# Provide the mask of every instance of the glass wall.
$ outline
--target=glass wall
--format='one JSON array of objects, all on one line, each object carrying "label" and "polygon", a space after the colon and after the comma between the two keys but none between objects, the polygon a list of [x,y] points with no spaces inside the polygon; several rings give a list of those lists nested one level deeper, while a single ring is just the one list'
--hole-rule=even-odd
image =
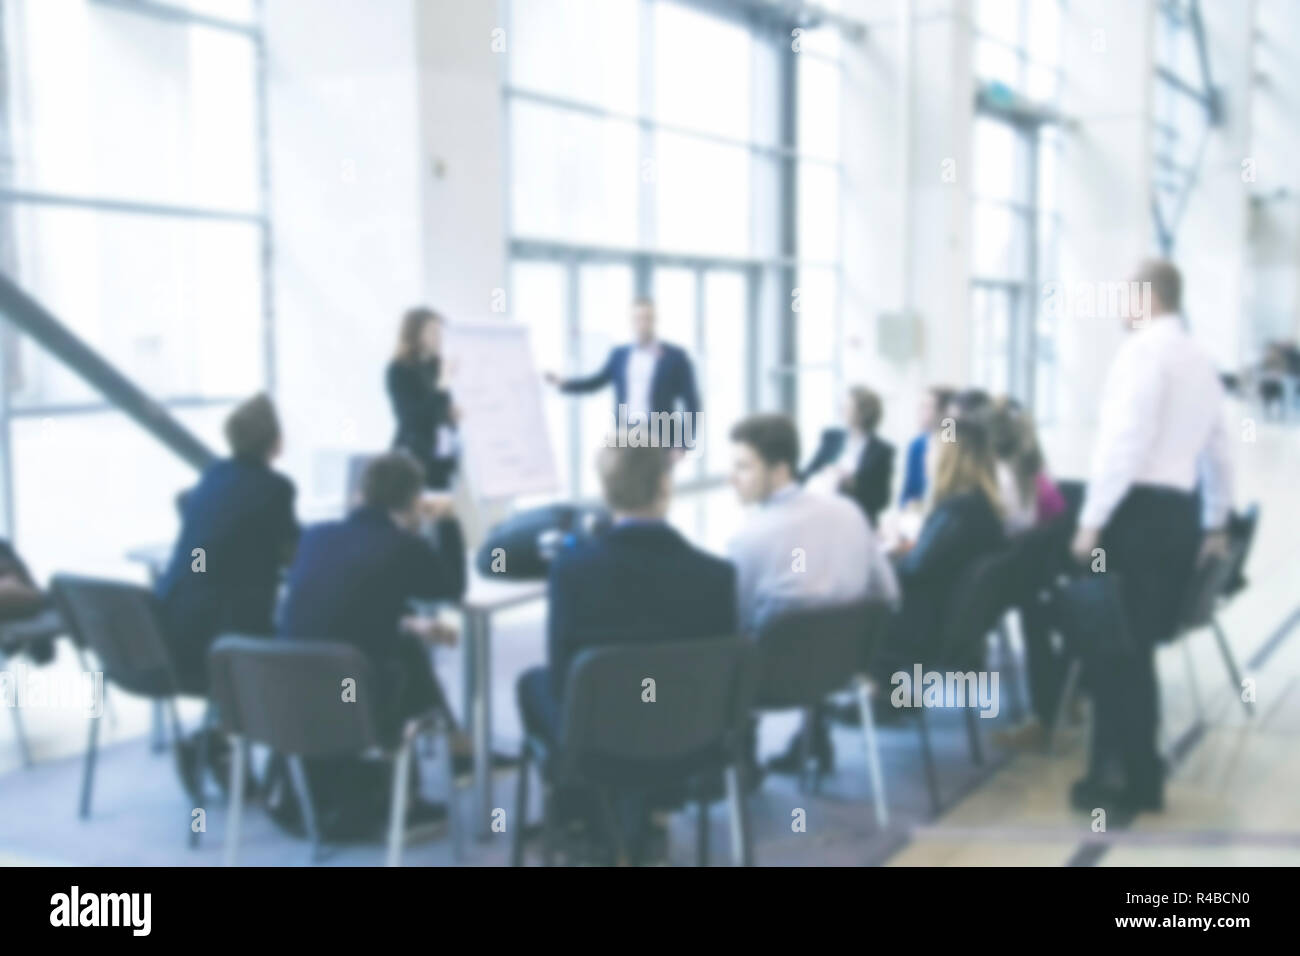
[{"label": "glass wall", "polygon": [[1062,3],[1055,0],[980,0],[975,5],[975,74],[981,96],[973,133],[971,340],[972,382],[993,392],[1010,394],[1034,409],[1041,422],[1052,420],[1057,332],[1051,308],[1044,308],[1044,284],[1055,278],[1060,220],[1056,185],[1062,139],[1052,117],[1061,95],[1062,72],[1060,66]]},{"label": "glass wall", "polygon": [[[0,266],[62,322],[148,393],[185,419],[218,450],[218,422],[231,403],[269,384],[268,229],[263,182],[261,43],[254,0],[193,0],[135,5],[117,0],[4,0],[3,10],[3,91],[0,95]],[[170,535],[175,515],[164,504],[194,475],[41,347],[6,329],[3,338],[3,428],[12,533],[41,570],[76,565],[99,568],[133,546]],[[94,521],[97,553],[88,555],[75,533]],[[134,481],[123,485],[113,475],[127,465]],[[64,477],[74,484],[67,495],[55,491]]]},{"label": "glass wall", "polygon": [[[533,326],[539,364],[564,376],[597,369],[611,347],[630,340],[630,302],[639,294],[656,299],[660,338],[686,348],[693,360],[704,407],[700,447],[677,472],[683,483],[709,482],[727,469],[727,433],[734,420],[755,409],[784,409],[821,427],[834,412],[839,282],[839,61],[831,31],[794,28],[746,6],[675,0],[514,0],[509,5],[509,70],[506,97],[509,169],[507,174],[511,263],[510,313]],[[591,460],[611,424],[613,403],[610,393],[576,400],[551,393],[546,412],[566,494],[597,495]]]}]

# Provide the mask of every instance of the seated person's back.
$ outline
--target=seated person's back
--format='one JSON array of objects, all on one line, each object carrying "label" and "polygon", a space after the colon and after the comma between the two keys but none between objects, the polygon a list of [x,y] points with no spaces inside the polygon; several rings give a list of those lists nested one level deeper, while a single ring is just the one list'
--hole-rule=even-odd
[{"label": "seated person's back", "polygon": [[206,653],[213,640],[224,632],[269,636],[281,568],[291,556],[299,531],[294,512],[295,489],[291,481],[269,467],[281,446],[280,428],[273,406],[265,396],[257,396],[237,408],[225,423],[232,456],[211,465],[181,503],[182,525],[170,561],[156,588],[164,627],[182,683],[206,685]]},{"label": "seated person's back", "polygon": [[896,563],[903,594],[902,613],[888,651],[895,652],[906,646],[913,659],[916,652],[934,649],[941,638],[949,603],[962,576],[972,568],[979,558],[1002,547],[1006,542],[997,490],[994,460],[986,426],[970,418],[955,421],[955,441],[939,443],[932,511],[924,523],[918,540]]},{"label": "seated person's back", "polygon": [[639,641],[666,642],[733,635],[736,631],[734,570],[729,563],[694,548],[665,521],[672,462],[666,449],[614,447],[601,450],[601,471],[607,500],[614,513],[614,525],[598,537],[569,544],[555,557],[549,578],[548,663],[551,686],[558,702],[574,657],[588,647]]},{"label": "seated person's back", "polygon": [[[419,483],[399,491],[412,500],[399,504],[381,484],[389,469],[376,469],[373,462],[364,484],[366,501],[344,519],[307,528],[288,576],[286,598],[277,632],[287,638],[350,642],[374,659],[385,659],[402,634],[401,621],[411,613],[411,600],[459,599],[466,585],[464,545],[459,523],[450,516],[439,517],[436,546],[415,531],[419,515],[414,512],[420,489]],[[399,452],[375,460],[405,462],[412,475],[419,467]]]}]

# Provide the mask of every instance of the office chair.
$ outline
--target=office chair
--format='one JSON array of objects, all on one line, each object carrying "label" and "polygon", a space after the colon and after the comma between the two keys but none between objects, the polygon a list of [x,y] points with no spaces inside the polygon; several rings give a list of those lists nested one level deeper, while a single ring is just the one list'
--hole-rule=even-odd
[{"label": "office chair", "polygon": [[[757,712],[798,708],[804,711],[802,769],[808,767],[815,709],[831,694],[852,685],[857,699],[876,824],[882,828],[888,826],[888,809],[865,669],[870,651],[889,624],[889,607],[880,603],[856,602],[845,605],[787,612],[765,623],[757,636],[758,682],[753,706]],[[805,776],[800,772],[801,787]]]},{"label": "office chair", "polygon": [[[748,817],[743,794],[744,730],[753,698],[756,670],[752,646],[739,637],[599,647],[584,651],[570,667],[558,740],[548,741],[535,734],[527,734],[518,771],[511,864],[523,864],[530,766],[536,764],[543,787],[543,864],[553,864],[559,836],[555,793],[563,788],[581,788],[594,792],[603,813],[601,822],[622,863],[629,857],[613,815],[612,794],[617,787],[659,787],[724,775],[730,812],[733,859],[740,865],[750,865],[752,858]],[[697,792],[697,864],[708,864],[708,798],[702,786]],[[642,701],[643,679],[655,679],[656,701]]]},{"label": "office chair", "polygon": [[[214,645],[209,655],[212,696],[219,712],[221,729],[232,738],[230,815],[225,843],[225,865],[236,865],[244,799],[244,775],[249,743],[261,744],[286,757],[292,786],[311,842],[311,861],[322,857],[322,839],[302,759],[377,754],[393,762],[386,864],[399,867],[405,838],[413,741],[426,733],[450,734],[450,729],[435,713],[407,720],[397,741],[385,739],[372,702],[388,692],[379,685],[368,659],[353,645],[327,642],[274,640],[227,634]],[[451,741],[444,739],[449,781],[449,822],[458,859],[461,853],[460,830],[455,821],[455,782]],[[343,680],[355,680],[356,700],[343,700]]]}]

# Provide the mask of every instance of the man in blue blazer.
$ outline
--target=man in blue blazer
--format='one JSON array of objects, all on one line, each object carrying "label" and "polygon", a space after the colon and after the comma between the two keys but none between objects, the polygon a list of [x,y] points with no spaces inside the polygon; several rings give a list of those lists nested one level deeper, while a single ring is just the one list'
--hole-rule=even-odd
[{"label": "man in blue blazer", "polygon": [[[633,303],[633,342],[611,350],[602,368],[593,375],[566,379],[548,372],[545,379],[565,393],[584,393],[598,390],[612,383],[615,391],[614,421],[635,421],[637,416],[647,416],[653,413],[670,413],[679,410],[689,413],[699,413],[700,405],[692,364],[685,350],[678,346],[657,340],[655,333],[655,308],[652,299],[642,297]],[[619,415],[619,406],[626,406],[626,419]]]},{"label": "man in blue blazer", "polygon": [[[594,538],[568,541],[555,557],[550,570],[547,636],[548,666],[527,671],[517,686],[521,712],[527,731],[553,741],[558,735],[569,667],[582,651],[592,647],[626,643],[678,641],[728,636],[737,633],[735,569],[728,562],[696,549],[665,521],[670,496],[672,456],[667,449],[649,446],[610,446],[600,451],[599,470],[605,497],[613,513],[613,526]],[[647,819],[648,795],[628,792],[619,799],[628,844],[635,859],[651,834]]]},{"label": "man in blue blazer", "polygon": [[[424,645],[451,643],[455,636],[432,618],[415,616],[409,604],[413,599],[459,601],[466,588],[466,560],[460,524],[443,502],[420,497],[426,477],[420,462],[403,450],[377,457],[367,468],[362,479],[362,504],[342,520],[315,525],[305,531],[288,575],[287,593],[278,624],[279,639],[340,642],[354,645],[369,659],[379,686],[371,696],[380,703],[378,716],[383,732],[395,740],[406,720],[435,710],[455,726],[455,722]],[[377,777],[360,758],[311,758],[304,762],[322,829],[341,834],[367,833],[381,826],[387,808],[387,771]],[[418,799],[419,773],[411,776],[412,801],[407,825],[439,824],[446,817],[446,806]],[[453,735],[452,750],[458,773],[469,767],[469,741],[459,732]],[[424,519],[434,519],[435,544],[419,532]],[[283,803],[272,800],[272,815],[282,817]]]}]

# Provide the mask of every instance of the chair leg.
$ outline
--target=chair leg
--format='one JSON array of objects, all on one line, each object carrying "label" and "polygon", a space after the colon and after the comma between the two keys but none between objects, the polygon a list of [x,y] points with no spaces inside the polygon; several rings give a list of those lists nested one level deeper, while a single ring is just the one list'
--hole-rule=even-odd
[{"label": "chair leg", "polygon": [[443,727],[442,742],[445,756],[446,770],[448,781],[448,825],[452,839],[454,859],[460,862],[464,857],[464,835],[466,828],[460,810],[456,780],[453,740],[454,728],[450,723],[445,723]]},{"label": "chair leg", "polygon": [[710,840],[709,825],[709,803],[706,797],[702,796],[697,800],[696,815],[696,865],[702,867],[709,867]]},{"label": "chair leg", "polygon": [[1009,714],[1013,722],[1019,723],[1025,712],[1021,674],[1014,656],[1009,628],[1008,617],[1004,616],[999,623],[996,630],[998,645],[999,668],[1004,674],[1004,683],[1008,684],[1011,690]]},{"label": "chair leg", "polygon": [[244,780],[246,753],[246,746],[243,737],[232,735],[230,739],[232,748],[229,784],[230,790],[230,806],[225,845],[224,866],[235,867],[241,828],[244,799]]},{"label": "chair leg", "polygon": [[1065,725],[1069,710],[1074,700],[1082,670],[1082,665],[1080,660],[1076,658],[1070,662],[1055,714],[1053,724],[1050,729],[1047,748],[1049,754],[1056,754],[1060,731]]},{"label": "chair leg", "polygon": [[1184,659],[1187,672],[1189,689],[1195,712],[1195,722],[1199,724],[1204,722],[1205,713],[1197,679],[1194,662],[1191,654],[1190,645],[1186,634],[1181,641]]},{"label": "chair leg", "polygon": [[615,849],[615,866],[627,866],[632,864],[619,822],[608,789],[601,787],[597,792],[597,799],[605,829],[610,840]]},{"label": "chair leg", "polygon": [[[23,768],[26,769],[32,766],[32,759],[22,720],[21,709],[16,705],[9,708]],[[0,652],[0,671],[7,671],[8,657]]]},{"label": "chair leg", "polygon": [[1255,712],[1254,702],[1242,699],[1242,676],[1225,634],[1216,617],[1211,617],[1211,625],[1221,654],[1225,663],[1235,696],[1239,699],[1247,715],[1253,717]]},{"label": "chair leg", "polygon": [[286,760],[291,780],[311,845],[311,862],[316,863],[321,857],[321,839],[315,815],[315,811],[305,770],[300,757],[296,755],[289,755]]},{"label": "chair leg", "polygon": [[937,774],[930,741],[928,725],[925,716],[925,708],[917,708],[918,724],[924,769],[929,794],[931,802],[932,816],[938,817],[941,807]]},{"label": "chair leg", "polygon": [[883,773],[880,762],[878,744],[870,702],[870,687],[865,679],[858,679],[856,688],[869,780],[872,790],[875,816],[878,827],[882,829],[888,826],[888,809],[885,794]]},{"label": "chair leg", "polygon": [[91,795],[95,766],[100,723],[100,719],[91,718],[87,748],[83,765],[83,774],[79,814],[82,819],[87,819],[90,814]]},{"label": "chair leg", "polygon": [[401,856],[405,835],[407,811],[407,798],[412,754],[410,740],[404,740],[393,759],[394,765],[390,803],[389,830],[386,865],[390,867],[400,866]]},{"label": "chair leg", "polygon": [[511,866],[518,867],[523,865],[524,847],[527,825],[530,760],[529,748],[526,744],[522,749],[518,770],[514,815],[511,821]]},{"label": "chair leg", "polygon": [[813,726],[813,710],[809,708],[803,712],[802,727],[800,733],[800,764],[798,777],[800,792],[805,794],[808,790],[808,779],[811,754],[811,746]]},{"label": "chair leg", "polygon": [[154,753],[162,753],[166,748],[166,734],[163,711],[164,706],[161,700],[157,699],[152,703],[151,716],[151,748]]},{"label": "chair leg", "polygon": [[978,719],[973,708],[968,706],[962,708],[967,732],[969,750],[973,763],[977,766],[984,766],[984,761],[978,727]]},{"label": "chair leg", "polygon": [[725,771],[726,786],[730,811],[731,837],[734,863],[739,866],[752,866],[752,850],[750,842],[750,831],[740,763],[743,758],[738,755],[736,759]]},{"label": "chair leg", "polygon": [[542,848],[543,866],[550,867],[554,865],[555,857],[555,846],[557,834],[554,788],[543,780],[543,823]]}]

